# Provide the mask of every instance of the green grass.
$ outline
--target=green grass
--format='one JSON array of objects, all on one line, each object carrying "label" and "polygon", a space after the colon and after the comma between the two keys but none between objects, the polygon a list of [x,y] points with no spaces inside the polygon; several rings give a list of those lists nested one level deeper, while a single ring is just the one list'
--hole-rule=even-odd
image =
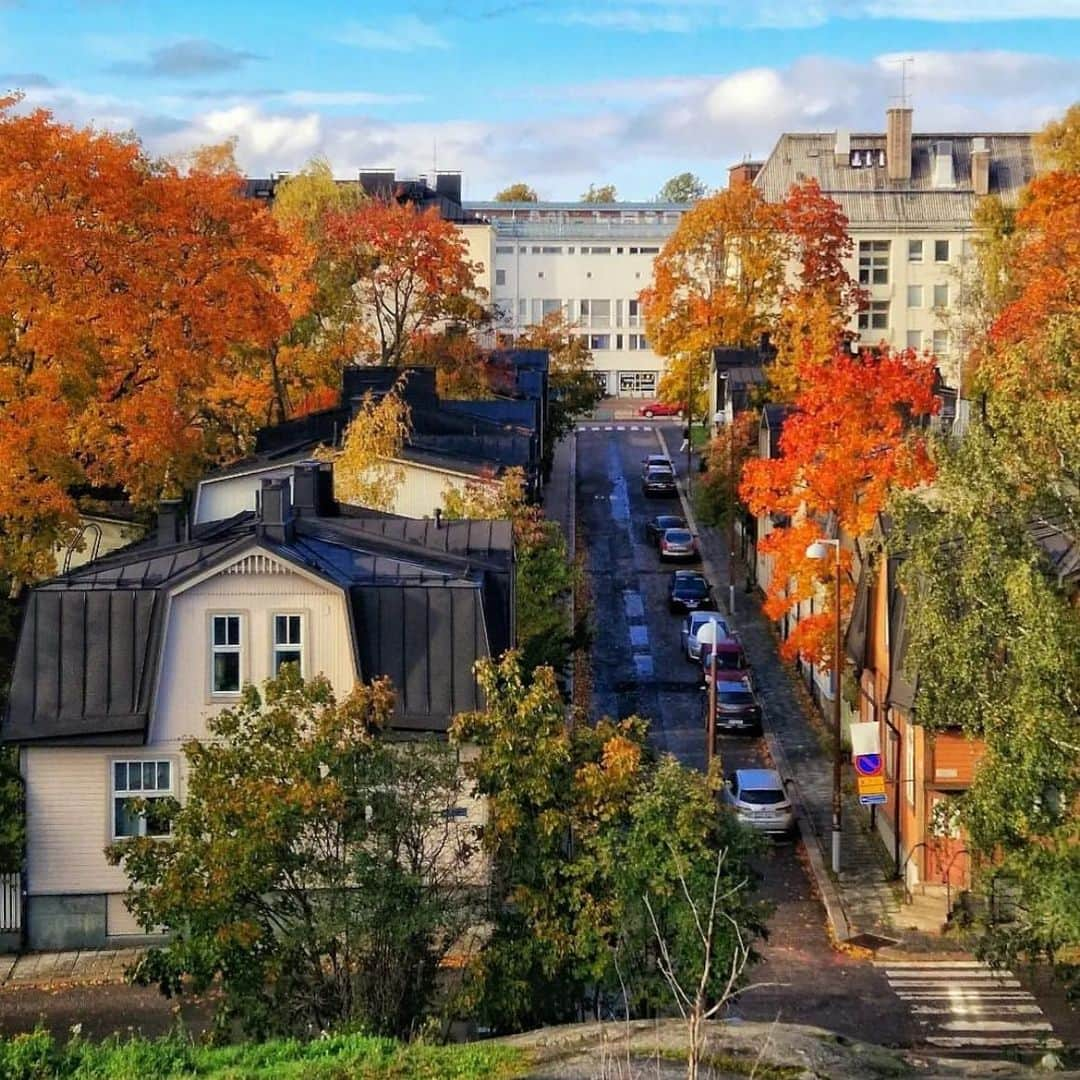
[{"label": "green grass", "polygon": [[208,1078],[212,1080],[411,1080],[511,1080],[524,1074],[528,1064],[527,1056],[517,1049],[483,1043],[448,1046],[404,1044],[388,1039],[358,1035],[339,1035],[311,1041],[283,1040],[218,1047],[200,1047],[181,1034],[154,1040],[114,1038],[98,1044],[77,1039],[65,1044],[57,1043],[47,1032],[40,1031],[0,1041],[0,1080],[172,1080],[176,1078]]}]

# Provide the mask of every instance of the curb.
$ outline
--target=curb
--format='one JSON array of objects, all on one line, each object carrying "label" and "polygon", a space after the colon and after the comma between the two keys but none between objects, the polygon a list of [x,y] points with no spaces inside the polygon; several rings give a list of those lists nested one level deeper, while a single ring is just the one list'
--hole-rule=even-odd
[{"label": "curb", "polygon": [[[784,780],[789,799],[792,805],[819,896],[824,907],[832,935],[837,942],[842,944],[852,937],[851,927],[835,883],[826,867],[819,839],[804,805],[796,777],[776,736],[770,730],[764,730],[764,737],[770,756]],[[685,490],[686,478],[680,478],[677,487],[685,518],[696,536],[701,534]],[[711,560],[702,552],[702,563],[711,582],[720,578]],[[663,453],[670,458],[668,446],[661,430],[657,428],[655,432]],[[735,614],[724,605],[733,623]]]}]

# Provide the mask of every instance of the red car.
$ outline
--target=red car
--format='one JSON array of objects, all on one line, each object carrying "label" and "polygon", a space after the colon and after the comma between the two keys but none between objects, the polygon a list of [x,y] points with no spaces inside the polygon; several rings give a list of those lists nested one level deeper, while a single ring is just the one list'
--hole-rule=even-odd
[{"label": "red car", "polygon": [[641,405],[637,410],[637,415],[647,418],[671,416],[683,417],[686,411],[685,403],[669,403],[657,401]]}]

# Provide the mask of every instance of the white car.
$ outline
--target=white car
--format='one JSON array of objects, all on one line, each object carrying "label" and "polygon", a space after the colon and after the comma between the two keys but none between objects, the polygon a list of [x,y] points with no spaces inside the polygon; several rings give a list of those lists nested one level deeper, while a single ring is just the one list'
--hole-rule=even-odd
[{"label": "white car", "polygon": [[756,830],[771,834],[788,834],[795,828],[794,812],[778,772],[773,769],[740,769],[728,775],[724,791],[725,800],[744,824]]},{"label": "white car", "polygon": [[691,662],[699,662],[701,657],[701,644],[696,637],[701,626],[708,622],[716,622],[716,640],[723,640],[734,636],[725,619],[713,611],[693,611],[688,614],[683,622],[681,633],[682,641],[682,649],[687,660]]}]

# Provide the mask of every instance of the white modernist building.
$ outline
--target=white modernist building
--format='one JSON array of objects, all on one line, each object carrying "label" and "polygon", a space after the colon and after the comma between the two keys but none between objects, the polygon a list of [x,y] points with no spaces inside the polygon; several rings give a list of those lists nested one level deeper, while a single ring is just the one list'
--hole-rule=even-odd
[{"label": "white modernist building", "polygon": [[489,281],[492,301],[501,313],[503,330],[513,335],[559,311],[589,340],[598,379],[607,395],[654,398],[665,361],[652,351],[646,338],[639,293],[652,284],[653,260],[676,227],[688,205],[660,203],[465,202],[464,209],[489,222],[491,251],[487,260],[476,254],[473,240],[470,253],[492,268]]}]

